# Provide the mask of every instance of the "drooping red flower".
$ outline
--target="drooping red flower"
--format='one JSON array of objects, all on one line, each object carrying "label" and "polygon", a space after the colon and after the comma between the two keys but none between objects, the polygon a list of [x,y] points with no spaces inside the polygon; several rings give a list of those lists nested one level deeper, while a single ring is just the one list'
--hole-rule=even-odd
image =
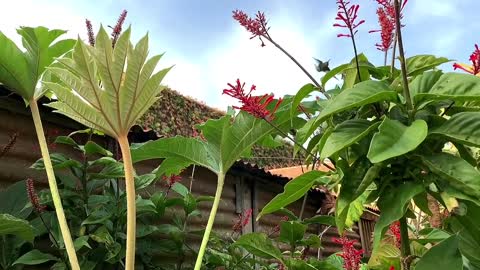
[{"label": "drooping red flower", "polygon": [[122,31],[122,27],[127,15],[127,11],[125,10],[123,10],[119,17],[115,26],[111,34],[112,38],[112,46],[114,47]]},{"label": "drooping red flower", "polygon": [[87,19],[85,20],[87,31],[89,43],[92,46],[96,45],[95,44],[95,36],[94,34],[92,25],[90,20]]},{"label": "drooping red flower", "polygon": [[473,53],[471,55],[469,59],[472,63],[472,66],[456,63],[453,64],[454,70],[459,69],[464,70],[464,71],[473,75],[480,75],[480,51],[479,47],[476,43],[475,45],[475,49]]},{"label": "drooping red flower", "polygon": [[258,37],[262,43],[261,46],[265,46],[264,41],[263,43],[262,37],[267,37],[268,33],[267,32],[269,28],[267,26],[267,21],[263,12],[258,11],[255,18],[251,18],[244,12],[236,9],[233,13],[233,18],[240,23],[240,25],[244,27],[247,31],[251,33],[252,35],[251,39]]},{"label": "drooping red flower", "polygon": [[245,210],[244,213],[239,214],[237,219],[233,226],[232,225],[232,230],[235,232],[241,233],[243,228],[245,228],[248,224],[252,215],[252,213],[253,211],[252,208]]},{"label": "drooping red flower", "polygon": [[399,249],[401,246],[401,236],[400,227],[400,223],[398,220],[390,225],[389,230],[391,232],[395,239],[395,244]]},{"label": "drooping red flower", "polygon": [[350,38],[358,32],[357,27],[366,22],[365,20],[361,20],[357,22],[358,16],[358,12],[360,5],[356,4],[351,6],[349,1],[337,0],[338,10],[335,20],[339,22],[333,25],[334,27],[345,28],[349,29],[349,33],[341,33],[336,36],[339,37],[348,37]]},{"label": "drooping red flower", "polygon": [[166,182],[169,189],[176,183],[181,181],[182,179],[183,178],[179,175],[172,175],[168,176],[162,176],[162,179]]},{"label": "drooping red flower", "polygon": [[235,85],[229,84],[230,89],[224,89],[222,94],[226,94],[238,100],[242,103],[241,107],[234,106],[235,109],[239,109],[245,111],[258,118],[267,119],[272,119],[274,114],[283,100],[281,98],[277,101],[275,107],[271,111],[266,108],[275,100],[273,95],[266,94],[262,96],[252,96],[252,91],[256,90],[256,86],[252,84],[250,91],[246,94],[244,87],[245,83],[242,84],[238,78]]},{"label": "drooping red flower", "polygon": [[343,266],[344,270],[358,270],[360,266],[360,262],[362,257],[363,251],[364,250],[357,250],[354,246],[354,244],[358,241],[354,240],[350,240],[346,237],[342,237],[340,238],[333,238],[333,242],[342,245],[342,251],[338,256],[342,257],[344,261]]},{"label": "drooping red flower", "polygon": [[29,178],[26,181],[26,188],[28,197],[33,207],[37,213],[44,213],[42,212],[46,211],[46,206],[42,205],[41,204],[38,196],[35,190],[34,181],[33,179]]},{"label": "drooping red flower", "polygon": [[[379,30],[372,30],[368,32],[370,33],[381,32],[381,43],[376,44],[377,49],[384,52],[388,51],[391,47],[393,43],[395,34],[396,18],[396,14],[394,4],[392,0],[376,0],[379,5],[377,12],[380,28]],[[402,2],[401,11],[402,12],[405,6],[408,1],[406,0]],[[401,12],[400,19],[403,15]]]},{"label": "drooping red flower", "polygon": [[389,270],[395,270],[395,268],[392,264],[392,266],[390,266]]}]

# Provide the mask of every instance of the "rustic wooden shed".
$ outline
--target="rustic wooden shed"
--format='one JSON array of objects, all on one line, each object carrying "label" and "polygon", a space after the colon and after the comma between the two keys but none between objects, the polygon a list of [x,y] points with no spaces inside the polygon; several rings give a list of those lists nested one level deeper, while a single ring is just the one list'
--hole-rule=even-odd
[{"label": "rustic wooden shed", "polygon": [[[238,161],[229,172],[227,178],[216,220],[214,229],[217,234],[229,234],[236,219],[240,213],[249,208],[253,208],[253,217],[243,233],[269,231],[279,223],[281,217],[277,215],[271,215],[255,223],[256,215],[274,196],[282,191],[284,186],[290,178],[272,174],[264,168],[284,167],[298,164],[302,161],[289,158],[285,160],[281,157],[290,157],[291,149],[287,148],[275,149],[272,153],[264,149],[255,149],[256,153],[265,156],[271,157],[269,164],[267,159],[261,159],[260,163],[254,160]],[[0,149],[10,142],[11,146],[8,152],[0,157],[0,189],[29,177],[34,178],[46,186],[46,178],[44,173],[29,168],[40,156],[35,133],[29,110],[21,99],[7,90],[0,87]],[[160,100],[158,104],[171,104],[173,98],[181,106],[181,110],[168,106],[159,112],[160,105],[155,106],[143,119],[142,128],[136,128],[130,135],[131,142],[141,142],[158,137],[178,135],[191,135],[193,125],[215,115],[219,116],[223,114],[189,98],[184,98],[180,95],[173,91],[166,91],[163,96],[168,100]],[[47,136],[66,135],[73,131],[86,128],[62,115],[52,113],[49,108],[41,105],[41,112]],[[198,195],[214,195],[216,186],[216,179],[214,174],[205,169],[196,167],[192,192]],[[365,250],[369,251],[371,233],[375,219],[375,215],[367,216],[347,234],[351,238],[357,239]],[[339,246],[331,241],[332,237],[338,236],[335,228],[331,228],[324,234],[323,241],[324,249],[320,251],[314,250],[310,251],[312,256],[327,256],[337,251]],[[321,206],[325,197],[320,191],[312,191],[308,199],[303,217],[313,217]],[[210,208],[209,204],[201,204],[202,217],[193,221],[191,225],[199,229],[205,226]],[[140,173],[152,171],[159,163],[150,161],[135,165]],[[115,141],[107,137],[99,137],[97,142],[115,152],[116,148]],[[162,119],[171,118],[171,111],[177,112],[170,128],[173,132],[166,132]],[[308,232],[318,234],[325,229],[320,226],[312,226]],[[298,213],[302,203],[299,201],[288,207]],[[182,175],[185,181],[189,181],[192,168],[188,168]],[[199,245],[200,238],[191,239],[193,247]],[[55,150],[66,152],[70,150],[61,146],[56,146]],[[159,183],[155,188],[163,188]],[[144,132],[145,128],[151,132]]]}]

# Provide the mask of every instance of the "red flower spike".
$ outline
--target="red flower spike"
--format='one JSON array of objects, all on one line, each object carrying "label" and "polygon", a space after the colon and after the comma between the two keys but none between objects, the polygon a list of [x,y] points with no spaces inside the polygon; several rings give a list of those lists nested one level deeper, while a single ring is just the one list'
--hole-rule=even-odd
[{"label": "red flower spike", "polygon": [[230,89],[224,89],[222,94],[226,94],[238,100],[242,103],[241,107],[234,106],[235,109],[239,109],[247,112],[257,118],[272,120],[274,114],[282,102],[281,98],[278,100],[274,108],[270,112],[267,108],[274,100],[274,96],[266,94],[262,96],[252,96],[252,91],[256,90],[256,86],[252,85],[249,92],[247,94],[244,89],[245,83],[242,84],[238,78],[235,85],[229,84]]},{"label": "red flower spike", "polygon": [[389,270],[395,270],[395,267],[394,266],[390,266]]},{"label": "red flower spike", "polygon": [[334,243],[341,244],[342,246],[342,253],[337,255],[344,259],[343,268],[346,270],[359,270],[361,258],[362,258],[363,250],[359,250],[355,249],[354,244],[358,241],[354,240],[350,240],[346,237],[343,237],[339,238],[334,238],[332,239]]},{"label": "red flower spike", "polygon": [[401,246],[401,236],[400,227],[400,223],[398,220],[390,225],[389,230],[393,235],[395,238],[395,244],[399,249]]},{"label": "red flower spike", "polygon": [[476,43],[475,45],[475,49],[473,53],[471,55],[469,59],[472,63],[472,66],[470,67],[466,66],[456,63],[453,64],[454,70],[459,69],[471,74],[474,75],[480,74],[480,50],[478,45]]},{"label": "red flower spike", "polygon": [[26,181],[26,188],[28,197],[32,205],[36,212],[40,214],[46,211],[46,206],[40,204],[40,201],[38,196],[35,190],[34,184],[34,180],[30,178],[29,177]]},{"label": "red flower spike", "polygon": [[232,17],[237,21],[249,32],[253,35],[250,39],[258,37],[262,43],[261,46],[264,47],[265,45],[261,37],[267,37],[268,34],[267,21],[263,12],[258,11],[256,15],[255,19],[251,18],[244,12],[239,10],[235,10]]},{"label": "red flower spike", "polygon": [[169,176],[163,176],[162,179],[166,181],[169,189],[176,183],[181,181],[182,179],[182,177],[178,175],[173,175]]},{"label": "red flower spike", "polygon": [[358,16],[359,5],[353,5],[349,6],[351,2],[342,0],[337,0],[338,10],[335,20],[340,22],[333,24],[334,27],[345,28],[349,29],[349,33],[342,33],[337,35],[337,37],[352,37],[352,33],[354,35],[359,31],[355,29],[357,28],[365,22],[365,20],[361,20],[357,22]]},{"label": "red flower spike", "polygon": [[252,208],[245,210],[244,213],[238,215],[238,218],[235,223],[232,227],[232,230],[235,232],[241,233],[243,228],[245,228],[248,224],[252,215],[252,213],[253,211]]},{"label": "red flower spike", "polygon": [[[396,22],[396,14],[394,4],[392,0],[376,0],[379,5],[377,10],[377,14],[380,26],[380,30],[372,30],[368,33],[381,32],[381,43],[376,44],[377,49],[384,52],[388,51],[391,47],[393,43],[394,39]],[[408,1],[404,0],[401,7],[401,13]],[[400,14],[400,19],[403,18],[403,14]]]},{"label": "red flower spike", "polygon": [[122,31],[122,27],[127,15],[127,11],[125,10],[123,10],[117,21],[117,22],[114,28],[113,29],[111,36],[112,36],[112,47],[114,47]]},{"label": "red flower spike", "polygon": [[89,43],[92,46],[96,45],[95,44],[95,36],[94,34],[92,25],[90,20],[87,19],[85,20],[87,31]]}]

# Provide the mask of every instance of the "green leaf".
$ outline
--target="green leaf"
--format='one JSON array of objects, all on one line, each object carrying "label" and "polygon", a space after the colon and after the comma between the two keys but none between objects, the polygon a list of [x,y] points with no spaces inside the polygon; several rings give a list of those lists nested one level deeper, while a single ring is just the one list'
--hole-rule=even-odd
[{"label": "green leaf", "polygon": [[367,120],[361,119],[357,119],[353,120],[348,120],[338,125],[335,129],[326,140],[325,144],[321,152],[320,159],[322,160],[326,158],[331,156],[341,150],[359,141],[366,136],[375,129],[377,128],[380,122],[375,123]]},{"label": "green leaf", "polygon": [[189,191],[187,187],[180,183],[176,182],[172,187],[171,189],[183,197],[185,197],[188,193],[189,195]]},{"label": "green leaf", "polygon": [[79,237],[74,240],[74,247],[76,251],[80,250],[83,247],[89,247],[87,248],[92,249],[88,242],[89,237],[88,235],[84,235]]},{"label": "green leaf", "polygon": [[417,94],[413,97],[415,104],[419,104],[421,101],[442,100],[450,100],[463,102],[464,101],[480,101],[480,78],[469,74],[453,73],[445,73],[438,80],[429,90],[430,91]]},{"label": "green leaf", "polygon": [[428,93],[433,86],[439,79],[443,74],[443,72],[441,71],[429,71],[431,72],[426,72],[414,78],[412,82],[410,83],[409,87],[411,95],[412,96],[414,96],[423,93]]},{"label": "green leaf", "polygon": [[324,75],[321,80],[321,83],[324,88],[327,82],[338,74],[342,72],[346,69],[350,67],[350,64],[347,63],[336,67],[331,70]]},{"label": "green leaf", "polygon": [[415,266],[415,270],[463,270],[463,261],[459,249],[457,236],[454,235],[434,246],[419,260]]},{"label": "green leaf", "polygon": [[16,260],[12,265],[22,264],[27,265],[35,265],[44,263],[50,261],[59,261],[60,259],[50,254],[44,253],[36,249],[29,251]]},{"label": "green leaf", "polygon": [[373,137],[367,157],[369,158],[372,163],[378,163],[391,158],[399,156],[415,150],[425,139],[427,135],[428,129],[427,123],[422,120],[416,120],[409,126],[405,126],[398,121],[385,118],[379,127],[379,131]]},{"label": "green leaf", "polygon": [[104,210],[97,210],[93,212],[81,223],[82,227],[83,225],[96,224],[101,224],[107,220],[112,216],[112,214]]},{"label": "green leaf", "polygon": [[270,239],[265,234],[261,233],[251,233],[243,235],[239,238],[237,240],[234,244],[235,246],[239,246],[243,248],[252,254],[259,257],[269,259],[275,259],[283,263],[283,260],[281,252],[278,248],[274,246]]},{"label": "green leaf", "polygon": [[307,97],[310,93],[316,90],[315,86],[313,84],[309,83],[309,84],[304,85],[297,93],[294,97],[292,102],[291,105],[291,109],[290,113],[291,117],[295,116],[298,109],[298,107],[303,99]]},{"label": "green leaf", "polygon": [[285,221],[280,223],[280,230],[279,241],[289,244],[291,245],[289,246],[294,246],[301,240],[302,240],[305,234],[307,227],[307,226],[297,221]]},{"label": "green leaf", "polygon": [[451,186],[461,191],[466,194],[480,199],[480,172],[463,159],[446,153],[441,153],[431,156],[422,156],[423,161],[431,171],[441,177],[438,181]]},{"label": "green leaf", "polygon": [[29,216],[32,211],[32,207],[27,207],[28,203],[30,202],[28,198],[26,186],[26,181],[19,181],[9,186],[5,189],[0,191],[0,213],[9,214],[13,216],[21,219],[25,219]]},{"label": "green leaf", "polygon": [[408,72],[408,76],[415,76],[424,73],[425,71],[433,69],[438,66],[445,63],[453,61],[443,57],[437,57],[433,55],[416,55],[414,56],[406,59],[406,67]]},{"label": "green leaf", "polygon": [[436,243],[444,240],[450,237],[452,235],[440,229],[434,228],[427,228],[422,230],[419,233],[420,237],[412,240],[424,245],[430,243]]},{"label": "green leaf", "polygon": [[284,187],[284,191],[276,196],[262,209],[257,218],[257,220],[263,216],[274,212],[298,200],[304,196],[312,187],[315,183],[321,179],[327,173],[319,171],[309,171],[288,182]]},{"label": "green leaf", "polygon": [[135,188],[136,190],[140,190],[145,188],[149,186],[157,179],[157,175],[153,174],[146,174],[136,177],[135,178]]},{"label": "green leaf", "polygon": [[329,117],[340,112],[370,104],[382,101],[393,101],[397,99],[397,93],[391,89],[388,85],[380,81],[372,81],[370,80],[359,83],[348,89],[343,90],[341,93],[331,100],[329,102],[324,110],[315,118],[311,122],[304,132],[300,140],[301,141],[310,136],[320,125],[323,122]]},{"label": "green leaf", "polygon": [[374,245],[373,243],[374,250],[378,248],[382,236],[391,223],[400,219],[405,215],[408,205],[412,198],[425,190],[422,184],[414,182],[407,182],[397,187],[388,187],[381,195],[377,204],[382,214],[380,216],[375,226],[374,235]]},{"label": "green leaf", "polygon": [[56,95],[58,101],[48,104],[57,112],[65,115],[87,126],[98,130],[115,138],[127,133],[133,125],[157,99],[163,88],[160,84],[169,69],[166,69],[153,73],[161,56],[154,56],[147,60],[148,50],[148,36],[143,36],[134,48],[130,41],[131,28],[126,29],[119,37],[114,49],[112,47],[112,41],[110,37],[102,27],[97,35],[96,42],[94,47],[85,44],[82,40],[78,39],[72,54],[58,60],[59,64],[54,67],[49,68],[50,73],[59,79],[61,83],[51,80],[44,82],[45,86]]},{"label": "green leaf", "polygon": [[191,193],[187,193],[185,197],[184,198],[184,210],[187,216],[193,213],[197,208],[197,203],[194,197],[193,197]]},{"label": "green leaf", "polygon": [[[71,159],[67,156],[63,154],[59,153],[51,153],[50,156],[52,164],[54,169],[62,169],[66,168],[75,167],[81,168],[82,166],[78,161]],[[33,164],[29,167],[38,170],[45,170],[45,166],[43,160],[43,158],[42,158],[38,160]]]},{"label": "green leaf", "polygon": [[34,236],[34,229],[29,223],[29,222],[23,219],[20,219],[8,214],[0,214],[0,235],[15,235],[26,241],[33,242]]},{"label": "green leaf", "polygon": [[85,154],[90,155],[99,154],[99,155],[111,157],[113,155],[112,153],[96,143],[92,141],[88,141],[84,146],[84,148]]},{"label": "green leaf", "polygon": [[457,141],[470,146],[480,147],[480,112],[462,112],[454,115],[443,124],[440,126],[430,131],[430,134],[436,134],[444,136],[455,141]]},{"label": "green leaf", "polygon": [[71,146],[78,147],[78,145],[76,141],[69,136],[59,136],[55,138],[55,143],[60,144],[70,145]]},{"label": "green leaf", "polygon": [[311,218],[305,219],[304,218],[303,223],[308,225],[313,224],[320,224],[332,226],[335,226],[335,218],[334,216],[318,215]]}]

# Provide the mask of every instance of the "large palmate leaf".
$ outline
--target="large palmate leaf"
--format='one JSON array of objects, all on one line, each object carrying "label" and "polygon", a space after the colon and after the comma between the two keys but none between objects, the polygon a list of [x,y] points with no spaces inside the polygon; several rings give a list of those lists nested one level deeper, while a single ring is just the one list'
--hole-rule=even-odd
[{"label": "large palmate leaf", "polygon": [[66,32],[62,30],[50,30],[44,27],[20,27],[17,31],[22,37],[22,41],[25,51],[20,50],[13,41],[0,32],[0,44],[2,44],[0,51],[0,83],[4,84],[6,87],[22,96],[25,100],[38,99],[44,94],[44,88],[38,86],[38,82],[42,76],[46,68],[58,57],[71,50],[75,42],[74,40],[61,40],[55,43],[55,40]]},{"label": "large palmate leaf", "polygon": [[414,196],[422,192],[424,188],[421,183],[411,182],[407,182],[397,187],[390,187],[383,192],[379,199],[377,204],[382,214],[380,216],[375,226],[374,235],[374,249],[378,248],[383,235],[391,223],[398,220],[403,217],[407,209],[408,204]]},{"label": "large palmate leaf", "polygon": [[428,156],[422,156],[422,160],[432,172],[440,176],[438,180],[442,184],[451,186],[467,195],[480,199],[480,173],[477,169],[461,158],[444,153]]},{"label": "large palmate leaf", "polygon": [[55,110],[87,126],[101,131],[117,139],[120,135],[125,135],[138,118],[158,99],[158,95],[163,88],[160,83],[170,68],[154,72],[156,66],[161,56],[154,56],[147,60],[148,50],[148,35],[144,36],[134,47],[129,40],[131,32],[130,28],[123,32],[119,38],[114,48],[112,48],[112,42],[105,30],[101,28],[96,39],[95,47],[91,47],[79,39],[76,44],[72,56],[59,59],[59,67],[52,67],[47,70],[60,79],[61,83],[57,83],[53,81],[46,81],[45,85],[54,92],[59,100],[48,105]]},{"label": "large palmate leaf", "polygon": [[467,74],[453,73],[447,73],[442,75],[434,85],[430,88],[428,92],[422,92],[415,95],[413,97],[415,104],[426,101],[435,100],[451,100],[464,102],[465,101],[480,101],[480,78],[478,77]]},{"label": "large palmate leaf", "polygon": [[448,119],[445,123],[429,132],[431,134],[438,134],[467,145],[479,147],[480,145],[480,112],[464,112],[453,115],[450,119]]},{"label": "large palmate leaf", "polygon": [[387,118],[386,117],[379,127],[379,131],[373,136],[367,156],[372,163],[378,163],[388,159],[402,155],[414,150],[425,140],[428,132],[428,127],[426,122],[422,120],[416,120],[409,126],[404,126],[401,122]]},{"label": "large palmate leaf", "polygon": [[[144,144],[132,147],[132,156],[134,162],[150,159],[161,158],[165,158],[159,170],[166,170],[165,166],[175,166],[180,170],[192,164],[196,164],[204,167],[218,174],[223,174],[249,149],[266,135],[270,133],[274,128],[263,120],[254,117],[245,112],[240,112],[232,121],[232,117],[228,115],[216,120],[210,120],[198,127],[207,141],[203,141],[191,138],[177,137],[148,142]],[[284,118],[284,120],[277,119],[278,125],[286,122],[290,118]]]},{"label": "large palmate leaf", "polygon": [[461,254],[459,248],[459,242],[457,236],[453,235],[433,247],[426,253],[422,257],[415,266],[414,270],[463,270],[463,262]]},{"label": "large palmate leaf", "polygon": [[377,128],[380,122],[375,123],[367,120],[361,119],[356,119],[352,120],[348,120],[338,125],[332,133],[328,137],[322,150],[320,157],[320,159],[324,159],[353,144],[359,141],[366,136],[373,130]]},{"label": "large palmate leaf", "polygon": [[406,59],[406,68],[408,72],[408,76],[415,76],[420,74],[428,70],[434,69],[436,67],[442,64],[453,61],[443,57],[437,57],[433,55],[416,55],[414,56]]},{"label": "large palmate leaf", "polygon": [[310,171],[303,174],[288,182],[285,186],[283,192],[275,196],[262,210],[259,214],[257,218],[258,219],[267,214],[269,214],[279,210],[284,207],[300,199],[311,189],[313,185],[319,182],[326,173],[319,171]]},{"label": "large palmate leaf", "polygon": [[388,85],[380,81],[365,81],[355,85],[351,88],[343,90],[342,92],[330,101],[328,103],[326,107],[315,119],[311,121],[301,129],[298,132],[297,138],[300,142],[304,142],[320,125],[323,122],[329,117],[337,113],[350,109],[373,103],[381,101],[394,101],[397,97],[397,93],[391,89]]}]

